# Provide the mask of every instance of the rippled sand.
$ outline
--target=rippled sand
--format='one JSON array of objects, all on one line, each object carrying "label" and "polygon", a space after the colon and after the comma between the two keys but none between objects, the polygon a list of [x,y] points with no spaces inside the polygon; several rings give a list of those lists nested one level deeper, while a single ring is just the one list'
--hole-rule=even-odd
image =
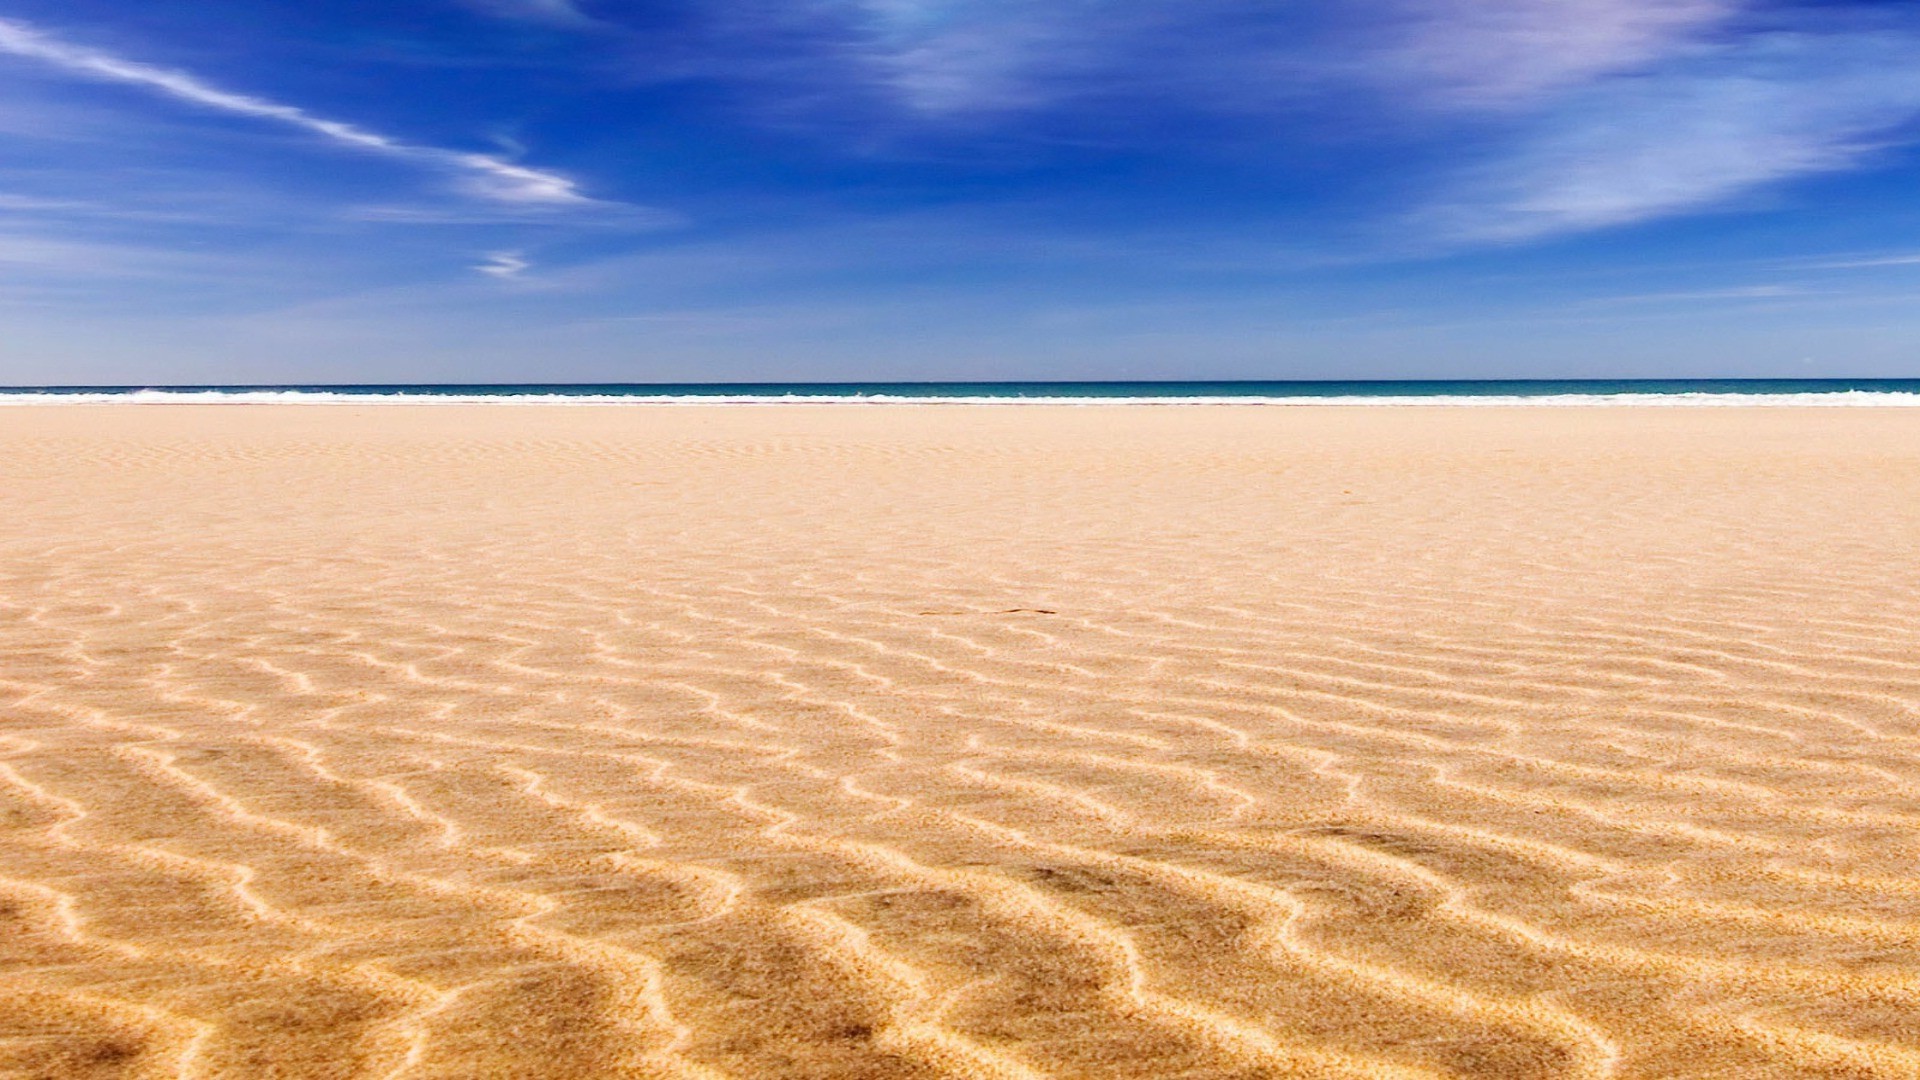
[{"label": "rippled sand", "polygon": [[1920,411],[1624,409],[177,407],[11,408],[0,414],[0,1075],[42,1077],[1916,1077],[1920,1064]]}]

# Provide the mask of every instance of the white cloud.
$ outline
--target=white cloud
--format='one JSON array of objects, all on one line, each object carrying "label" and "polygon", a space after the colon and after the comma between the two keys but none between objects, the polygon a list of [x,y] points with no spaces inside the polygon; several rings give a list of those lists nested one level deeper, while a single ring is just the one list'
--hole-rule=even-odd
[{"label": "white cloud", "polygon": [[1417,0],[1394,0],[1404,11],[1388,34],[1389,44],[1372,59],[1389,82],[1411,84],[1427,104],[1478,107],[1514,105],[1605,75],[1631,69],[1681,50],[1741,9],[1741,0]]},{"label": "white cloud", "polygon": [[591,203],[572,180],[558,174],[524,166],[490,155],[407,143],[349,123],[320,117],[294,106],[218,88],[190,74],[128,60],[98,50],[69,44],[17,20],[0,19],[0,52],[36,60],[73,75],[135,86],[196,106],[293,127],[350,150],[409,161],[458,175],[469,192],[491,200],[509,203],[563,205]]},{"label": "white cloud", "polygon": [[53,212],[86,211],[94,209],[96,204],[79,200],[47,198],[36,196],[0,192],[0,212]]},{"label": "white cloud", "polygon": [[598,21],[589,16],[574,0],[468,0],[469,5],[504,18],[544,23],[565,27],[585,28],[599,25]]},{"label": "white cloud", "polygon": [[1582,302],[1589,306],[1730,300],[1734,301],[1794,298],[1807,295],[1807,290],[1802,287],[1778,284],[1755,285],[1701,290],[1688,290],[1596,297]]},{"label": "white cloud", "polygon": [[458,204],[368,204],[347,208],[341,215],[344,220],[388,224],[430,226],[511,225],[564,225],[570,228],[621,231],[655,230],[685,225],[686,217],[663,209],[597,200],[587,205],[563,204],[559,206],[470,202]]},{"label": "white cloud", "polygon": [[1727,46],[1653,73],[1602,81],[1545,115],[1507,156],[1481,167],[1448,204],[1431,213],[1443,232],[1457,240],[1514,241],[1618,225],[1714,207],[1783,180],[1861,167],[1899,137],[1899,127],[1920,114],[1920,71],[1910,61],[1919,42],[1900,34],[1867,35],[1774,35]]},{"label": "white cloud", "polygon": [[479,272],[503,280],[515,279],[532,265],[522,257],[521,253],[513,251],[498,251],[489,253],[485,257],[485,261],[472,268]]},{"label": "white cloud", "polygon": [[46,283],[55,281],[127,278],[160,279],[176,283],[233,266],[229,257],[197,250],[171,250],[160,247],[63,237],[10,230],[0,232],[0,280]]},{"label": "white cloud", "polygon": [[1036,104],[1042,97],[1036,84],[1044,69],[1057,76],[1073,39],[1086,36],[1087,27],[1074,22],[1071,11],[1051,11],[1045,6],[987,0],[968,3],[951,0],[852,0],[864,37],[863,56],[905,105],[928,114],[1002,110]]},{"label": "white cloud", "polygon": [[854,20],[859,55],[909,107],[928,113],[1016,109],[1050,104],[1079,92],[1197,96],[1195,104],[1237,112],[1308,91],[1355,83],[1388,88],[1401,105],[1469,109],[1520,107],[1548,94],[1647,64],[1695,45],[1754,0],[1309,0],[1252,20],[1237,0],[1103,0],[1091,3],[1037,4],[1012,0],[831,0]]},{"label": "white cloud", "polygon": [[1832,270],[1865,269],[1895,267],[1920,266],[1920,254],[1901,254],[1816,263],[1811,269]]}]

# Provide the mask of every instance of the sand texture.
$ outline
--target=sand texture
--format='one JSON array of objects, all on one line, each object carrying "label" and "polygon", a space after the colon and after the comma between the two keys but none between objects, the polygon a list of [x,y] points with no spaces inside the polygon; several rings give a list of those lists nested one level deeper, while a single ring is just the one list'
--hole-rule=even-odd
[{"label": "sand texture", "polygon": [[554,1078],[1920,1077],[1920,410],[877,407],[106,407],[0,410],[0,1074],[9,1077]]}]

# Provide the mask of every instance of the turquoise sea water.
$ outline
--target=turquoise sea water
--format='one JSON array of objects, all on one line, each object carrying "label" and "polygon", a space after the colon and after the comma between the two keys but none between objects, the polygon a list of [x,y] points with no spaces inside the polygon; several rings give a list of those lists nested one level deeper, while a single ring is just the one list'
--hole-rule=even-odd
[{"label": "turquoise sea water", "polygon": [[1719,380],[1292,381],[1088,382],[510,384],[0,387],[0,404],[54,403],[387,402],[476,402],[587,404],[638,403],[964,403],[987,402],[1085,404],[1142,403],[1294,404],[1785,405],[1920,405],[1920,379]]}]

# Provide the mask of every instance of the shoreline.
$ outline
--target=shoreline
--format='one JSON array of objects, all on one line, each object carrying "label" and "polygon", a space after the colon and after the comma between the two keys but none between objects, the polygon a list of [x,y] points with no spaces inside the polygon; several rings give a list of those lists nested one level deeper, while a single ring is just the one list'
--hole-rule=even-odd
[{"label": "shoreline", "polygon": [[779,397],[696,395],[678,397],[561,395],[345,394],[253,392],[210,394],[39,394],[0,392],[0,408],[115,406],[298,407],[333,406],[400,407],[414,406],[613,407],[826,407],[1003,406],[1025,408],[1048,407],[1362,408],[1527,409],[1602,408],[1815,408],[1920,408],[1920,393],[1848,392],[1805,394],[1645,394],[1505,396],[1309,397],[1287,398],[1235,397],[909,397],[796,395]]}]

